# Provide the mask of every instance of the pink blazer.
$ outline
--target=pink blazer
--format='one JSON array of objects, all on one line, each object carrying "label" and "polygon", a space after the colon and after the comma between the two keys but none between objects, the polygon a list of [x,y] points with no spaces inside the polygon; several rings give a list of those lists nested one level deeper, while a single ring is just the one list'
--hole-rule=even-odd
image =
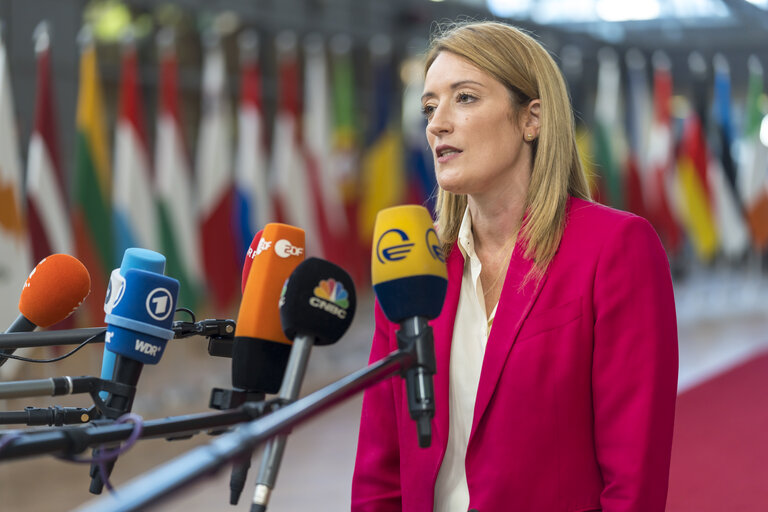
[{"label": "pink blazer", "polygon": [[[518,246],[513,253],[484,358],[465,463],[471,508],[480,512],[524,511],[529,512],[662,512],[666,502],[678,369],[677,334],[673,291],[666,255],[652,226],[640,217],[574,198],[568,201],[565,231],[560,246],[543,279],[520,289],[519,285],[532,265]],[[434,486],[448,441],[448,374],[450,350],[464,260],[456,246],[448,257],[448,291],[441,314],[433,323],[437,371],[434,380],[436,406],[431,447],[419,449],[415,425],[409,416],[403,380],[395,376],[365,392],[352,491],[352,512],[431,512],[434,507]],[[370,360],[375,361],[396,349],[395,325],[388,321],[378,307]]]}]

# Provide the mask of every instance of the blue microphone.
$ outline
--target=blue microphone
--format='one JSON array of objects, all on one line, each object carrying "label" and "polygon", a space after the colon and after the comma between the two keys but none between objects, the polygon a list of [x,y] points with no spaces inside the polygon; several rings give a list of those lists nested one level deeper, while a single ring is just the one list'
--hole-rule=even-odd
[{"label": "blue microphone", "polygon": [[[105,335],[105,350],[116,355],[112,381],[125,386],[131,391],[123,394],[116,392],[111,393],[103,406],[102,415],[107,418],[116,419],[131,410],[136,386],[144,365],[158,363],[169,339],[174,337],[172,327],[180,283],[175,279],[153,272],[137,269],[128,269],[110,292],[109,311],[104,318],[108,328]],[[92,464],[90,493],[101,494],[104,483],[97,464]],[[114,465],[114,459],[104,466],[105,477],[109,476]],[[94,459],[98,454],[98,450],[94,450]]]},{"label": "blue microphone", "polygon": [[[124,280],[125,272],[130,269],[140,269],[164,275],[166,259],[161,253],[141,248],[129,248],[124,253],[120,268],[112,271],[105,299],[104,310],[105,314],[111,313],[118,293]],[[104,350],[101,374],[101,378],[105,380],[112,380],[115,366],[116,353],[108,350]],[[108,392],[103,391],[99,394],[102,400],[107,400]]]},{"label": "blue microphone", "polygon": [[105,350],[116,354],[116,362],[120,355],[143,364],[157,364],[167,343],[174,335],[172,328],[175,308],[180,283],[175,279],[145,270],[130,269],[125,272],[122,284],[116,293],[114,304],[106,315],[107,330],[105,336]]}]

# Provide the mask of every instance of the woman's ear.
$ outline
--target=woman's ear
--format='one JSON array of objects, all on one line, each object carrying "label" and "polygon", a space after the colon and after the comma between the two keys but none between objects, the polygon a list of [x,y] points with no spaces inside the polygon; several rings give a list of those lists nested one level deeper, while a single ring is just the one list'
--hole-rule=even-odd
[{"label": "woman's ear", "polygon": [[529,141],[538,137],[540,128],[541,104],[540,99],[533,99],[524,107],[523,118],[523,132]]}]

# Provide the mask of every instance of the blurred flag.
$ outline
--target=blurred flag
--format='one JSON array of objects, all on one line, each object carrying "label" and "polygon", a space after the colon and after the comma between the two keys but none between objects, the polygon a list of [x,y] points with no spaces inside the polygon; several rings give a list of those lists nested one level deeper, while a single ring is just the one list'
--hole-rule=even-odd
[{"label": "blurred flag", "polygon": [[57,253],[74,254],[73,233],[68,205],[66,180],[60,160],[51,76],[51,55],[49,34],[47,24],[41,23],[35,31],[35,48],[37,56],[37,84],[35,110],[35,123],[30,139],[28,151],[26,183],[27,209],[27,220],[33,261],[38,262],[50,254]]},{"label": "blurred flag", "polygon": [[199,233],[192,184],[192,172],[181,129],[179,101],[179,92],[177,84],[177,63],[173,32],[169,27],[158,33],[159,67],[159,91],[155,157],[155,181],[157,189],[161,253],[166,257],[166,274],[180,280],[179,304],[189,308],[196,308],[201,290],[202,270]]},{"label": "blurred flag", "polygon": [[704,262],[712,261],[719,244],[713,201],[714,192],[708,176],[709,154],[702,116],[706,111],[706,91],[707,85],[705,81],[706,65],[702,57],[694,51],[689,57],[689,63],[693,80],[692,98],[694,107],[688,114],[684,122],[678,157],[678,170],[684,207],[684,223],[697,255]]},{"label": "blurred flag", "polygon": [[238,137],[235,161],[235,215],[238,256],[243,259],[255,233],[267,223],[274,220],[268,181],[262,98],[261,75],[258,57],[258,39],[255,31],[250,30],[242,33],[239,39],[240,65],[240,102],[238,114]]},{"label": "blurred flag", "polygon": [[278,220],[285,223],[304,229],[306,234],[306,248],[308,254],[322,254],[316,215],[316,196],[312,191],[312,182],[302,145],[300,128],[301,108],[299,73],[297,50],[297,39],[295,33],[286,31],[279,33],[275,41],[277,51],[279,96],[273,136],[271,171],[272,185]]},{"label": "blurred flag", "polygon": [[647,71],[645,57],[637,49],[631,49],[626,53],[627,75],[626,117],[628,149],[625,164],[625,174],[626,178],[624,199],[626,207],[629,211],[646,218],[650,216],[646,207],[646,188],[649,180],[647,152],[652,114],[652,106],[647,79]]},{"label": "blurred flag", "polygon": [[330,81],[325,44],[321,36],[314,34],[306,38],[304,46],[305,65],[304,82],[305,99],[304,103],[303,134],[302,138],[307,157],[308,173],[312,185],[311,189],[316,208],[317,227],[321,239],[322,249],[325,258],[338,264],[343,264],[348,254],[345,245],[345,239],[349,231],[347,219],[342,199],[338,173],[334,170],[333,149],[333,126]]},{"label": "blurred flag", "polygon": [[733,131],[731,119],[731,94],[729,65],[722,54],[716,54],[714,60],[714,139],[713,147],[717,149],[718,160],[714,154],[710,155],[708,176],[712,185],[715,214],[722,252],[728,259],[740,258],[747,250],[750,242],[748,230],[736,188],[736,170],[731,154],[731,146],[733,139]]},{"label": "blurred flag", "polygon": [[645,196],[649,219],[656,229],[670,257],[676,257],[680,252],[684,238],[681,226],[681,214],[679,182],[676,171],[675,152],[672,128],[672,80],[669,59],[662,52],[656,52],[653,57],[653,118],[648,140],[648,171],[647,192]]},{"label": "blurred flag", "polygon": [[352,56],[352,40],[348,35],[338,34],[331,39],[330,46],[331,80],[333,121],[331,165],[330,169],[332,178],[339,190],[347,224],[346,232],[342,236],[341,246],[345,249],[343,265],[352,276],[355,283],[366,283],[370,281],[366,276],[371,262],[366,261],[367,247],[363,247],[359,242],[357,224],[358,216],[360,152],[356,117],[357,113],[355,93],[356,89]]},{"label": "blurred flag", "polygon": [[601,183],[600,190],[600,198],[602,202],[617,208],[624,208],[624,188],[622,172],[622,166],[626,156],[626,146],[620,114],[622,110],[620,106],[620,72],[617,55],[613,49],[606,47],[601,49],[598,54],[599,63],[593,138],[595,163],[599,170]]},{"label": "blurred flag", "polygon": [[234,187],[232,153],[232,115],[226,76],[226,65],[223,50],[217,37],[211,37],[206,43],[203,70],[201,120],[198,136],[196,166],[197,188],[197,202],[201,232],[202,256],[207,285],[212,294],[216,311],[224,311],[235,299],[239,291],[242,256],[238,254],[233,222]]},{"label": "blurred flag", "polygon": [[113,204],[113,230],[115,241],[115,256],[120,259],[127,248],[140,247],[153,250],[159,250],[159,227],[152,171],[145,128],[144,108],[139,85],[138,56],[132,39],[124,42],[119,97],[119,109],[115,137],[114,171],[112,196]]},{"label": "blurred flag", "polygon": [[753,242],[756,248],[763,252],[768,246],[768,184],[766,180],[768,173],[768,148],[761,138],[761,126],[768,124],[766,120],[766,112],[762,109],[760,104],[764,89],[763,69],[758,58],[753,55],[748,59],[749,71],[746,111],[746,118],[741,170],[738,181],[740,193],[745,207]]},{"label": "blurred flag", "polygon": [[0,36],[0,325],[7,326],[17,317],[19,296],[27,276],[31,270],[30,251],[22,206],[22,169],[16,127],[16,119],[7,56],[4,42]]},{"label": "blurred flag", "polygon": [[568,44],[561,49],[561,59],[562,67],[574,111],[575,123],[575,135],[578,154],[589,185],[592,198],[599,201],[599,178],[594,167],[592,148],[593,144],[589,120],[585,119],[586,115],[594,110],[587,107],[588,95],[585,90],[583,53],[579,46]]},{"label": "blurred flag", "polygon": [[403,153],[402,142],[394,112],[397,93],[395,86],[395,74],[393,68],[392,43],[389,37],[378,35],[372,38],[369,47],[371,59],[373,86],[373,105],[365,152],[363,157],[362,168],[359,214],[359,236],[364,246],[370,247],[376,215],[382,209],[400,204],[405,198],[405,178],[403,166]]},{"label": "blurred flag", "polygon": [[110,203],[111,182],[110,155],[108,144],[108,134],[97,62],[96,49],[88,27],[81,32],[81,54],[76,126],[77,138],[73,194],[73,221],[76,255],[89,271],[91,278],[91,292],[86,302],[89,324],[103,323],[103,297],[105,297],[109,273],[119,262],[114,256],[112,245],[111,223],[112,213]]},{"label": "blurred flag", "polygon": [[405,160],[407,179],[406,202],[422,205],[433,211],[436,199],[437,185],[434,170],[434,162],[432,152],[426,139],[426,119],[422,112],[421,97],[424,81],[422,60],[414,55],[404,61],[401,66],[404,83],[402,114],[402,125],[405,150]]},{"label": "blurred flag", "polygon": [[600,192],[599,173],[595,168],[595,164],[592,150],[594,146],[592,134],[587,125],[580,124],[575,127],[575,136],[577,149],[584,173],[586,175],[592,199],[601,203]]}]

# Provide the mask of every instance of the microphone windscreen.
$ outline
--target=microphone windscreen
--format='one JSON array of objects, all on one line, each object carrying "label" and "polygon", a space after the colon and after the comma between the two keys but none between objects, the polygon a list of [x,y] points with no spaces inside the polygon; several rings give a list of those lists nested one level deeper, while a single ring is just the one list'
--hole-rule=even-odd
[{"label": "microphone windscreen", "polygon": [[262,229],[256,233],[249,247],[243,264],[241,284],[241,293],[244,293],[250,271],[252,266],[253,260],[258,250],[259,244],[264,230]]},{"label": "microphone windscreen", "polygon": [[282,289],[291,272],[304,260],[305,248],[305,234],[302,229],[284,224],[270,223],[265,226],[257,249],[246,285],[238,315],[232,357],[232,378],[234,387],[251,391],[262,391],[273,394],[279,390],[290,352],[291,342],[284,334],[280,322],[279,303]]},{"label": "microphone windscreen", "polygon": [[356,298],[354,284],[348,273],[335,264],[319,258],[310,258],[296,267],[285,285],[280,302],[280,317],[283,330],[289,339],[294,339],[297,334],[309,335],[315,338],[315,344],[320,345],[333,344],[341,338],[352,322],[356,308]]},{"label": "microphone windscreen", "polygon": [[30,274],[25,283],[20,296],[19,307],[21,314],[34,324],[41,327],[48,327],[61,321],[68,317],[73,311],[77,309],[90,292],[91,280],[88,272],[84,265],[75,257],[65,254],[53,254],[40,261]]},{"label": "microphone windscreen", "polygon": [[145,364],[157,364],[165,348],[167,341],[174,336],[172,328],[177,301],[179,286],[178,280],[157,273],[139,269],[128,269],[114,305],[110,313],[106,314],[107,332],[105,336],[105,349]]},{"label": "microphone windscreen", "polygon": [[375,294],[384,313],[390,321],[397,322],[416,316],[432,319],[438,316],[442,308],[447,288],[447,272],[443,252],[429,213],[423,206],[405,205],[385,209],[378,212],[374,229],[372,264],[372,280]]},{"label": "microphone windscreen", "polygon": [[139,269],[158,274],[165,274],[166,259],[163,255],[155,251],[142,248],[133,247],[125,250],[120,267],[120,273],[124,276],[127,269]]}]

